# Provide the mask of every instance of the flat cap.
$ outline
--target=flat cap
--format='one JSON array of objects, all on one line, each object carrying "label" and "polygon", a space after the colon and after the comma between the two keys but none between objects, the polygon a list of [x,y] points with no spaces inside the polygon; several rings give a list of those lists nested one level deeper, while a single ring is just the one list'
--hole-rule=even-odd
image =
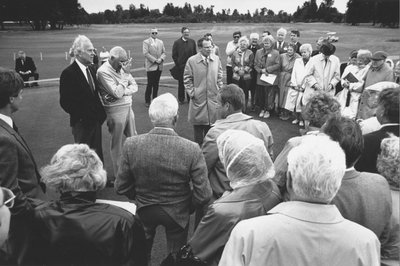
[{"label": "flat cap", "polygon": [[371,58],[371,60],[385,60],[388,56],[388,54],[386,52],[382,51],[376,51]]}]

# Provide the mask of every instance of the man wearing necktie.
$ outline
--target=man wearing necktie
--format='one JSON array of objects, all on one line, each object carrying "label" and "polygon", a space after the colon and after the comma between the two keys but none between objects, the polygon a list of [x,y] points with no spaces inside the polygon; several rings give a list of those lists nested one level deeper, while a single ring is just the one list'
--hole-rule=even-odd
[{"label": "man wearing necktie", "polygon": [[70,116],[70,123],[75,143],[85,143],[91,148],[95,150],[99,156],[103,161],[101,126],[105,120],[106,116],[105,112],[98,95],[98,86],[95,71],[93,68],[93,60],[95,53],[93,45],[89,39],[83,35],[79,35],[75,40],[71,48],[74,54],[75,58],[74,62],[65,69],[63,71],[60,78],[60,105]]},{"label": "man wearing necktie", "polygon": [[283,28],[279,28],[277,32],[277,40],[273,47],[273,49],[278,50],[280,54],[286,53],[287,51],[288,43],[284,41],[286,37],[287,33],[287,30]]},{"label": "man wearing necktie", "polygon": [[10,208],[11,214],[11,222],[8,240],[5,245],[1,247],[0,265],[19,265],[23,264],[27,246],[29,233],[33,230],[30,228],[34,205],[34,201],[28,200],[28,197],[34,199],[47,200],[44,184],[40,182],[40,175],[36,163],[30,150],[27,144],[18,131],[12,116],[19,108],[21,104],[24,82],[20,76],[15,71],[2,68],[0,68],[0,186],[10,189],[15,195],[14,206]]}]

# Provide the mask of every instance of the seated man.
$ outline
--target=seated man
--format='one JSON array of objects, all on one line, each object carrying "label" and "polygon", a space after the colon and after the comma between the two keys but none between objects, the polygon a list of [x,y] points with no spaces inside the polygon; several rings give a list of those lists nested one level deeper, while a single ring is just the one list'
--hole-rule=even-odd
[{"label": "seated man", "polygon": [[144,244],[145,237],[143,228],[134,215],[118,207],[102,203],[96,203],[96,192],[104,188],[106,183],[106,174],[101,161],[97,154],[85,144],[69,144],[60,148],[51,160],[50,164],[42,169],[42,179],[48,186],[61,194],[60,199],[56,201],[44,203],[35,208],[35,225],[36,232],[33,246],[30,251],[31,259],[30,263],[35,264],[57,265],[61,263],[67,265],[146,265],[147,261]]},{"label": "seated man", "polygon": [[385,178],[377,174],[366,172],[359,172],[354,169],[354,165],[360,157],[364,147],[363,139],[360,127],[357,122],[349,118],[341,117],[332,117],[323,126],[322,131],[329,136],[332,140],[337,141],[345,153],[346,159],[346,169],[340,189],[332,201],[332,204],[336,205],[343,217],[349,220],[359,224],[373,231],[382,242],[383,238],[389,232],[389,224],[392,206],[389,186]]},{"label": "seated man", "polygon": [[242,130],[227,130],[218,137],[217,142],[220,160],[225,167],[232,191],[227,191],[209,207],[207,212],[201,221],[185,249],[188,250],[192,248],[193,256],[197,257],[201,260],[207,262],[207,265],[217,265],[223,250],[223,248],[229,237],[231,231],[236,224],[242,220],[266,214],[272,208],[281,201],[279,189],[271,179],[274,175],[274,170],[272,161],[268,153],[262,140]]},{"label": "seated man", "polygon": [[[15,65],[15,69],[17,74],[18,72],[25,82],[29,81],[29,77],[34,77],[34,81],[39,79],[39,74],[35,71],[37,70],[34,62],[32,58],[31,57],[27,57],[24,51],[19,51],[18,53],[18,57],[16,60]],[[32,82],[32,87],[34,86],[38,86],[37,82],[33,83]],[[25,83],[25,87],[29,87],[29,83]]]},{"label": "seated man", "polygon": [[329,204],[339,189],[345,170],[345,156],[339,144],[331,140],[326,136],[307,136],[300,145],[292,149],[288,156],[288,173],[287,188],[291,201],[278,204],[266,215],[241,221],[234,228],[226,245],[219,266],[251,265],[294,265],[298,266],[319,265],[341,265],[376,266],[380,265],[380,244],[375,234],[362,226],[343,218],[336,206]]}]

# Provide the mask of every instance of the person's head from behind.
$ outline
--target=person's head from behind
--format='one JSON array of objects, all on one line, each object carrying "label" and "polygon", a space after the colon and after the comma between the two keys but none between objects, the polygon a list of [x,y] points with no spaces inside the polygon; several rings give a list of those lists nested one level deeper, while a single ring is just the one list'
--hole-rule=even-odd
[{"label": "person's head from behind", "polygon": [[152,123],[154,127],[167,127],[171,128],[175,126],[177,122],[178,118],[178,108],[179,106],[176,98],[170,93],[165,93],[155,98],[151,103],[149,109],[149,116]]},{"label": "person's head from behind", "polygon": [[46,166],[41,169],[42,181],[50,188],[60,193],[71,192],[82,192],[97,191],[102,189],[106,186],[107,175],[102,162],[94,150],[90,149],[88,145],[84,144],[69,144],[61,147],[52,158],[49,165]]},{"label": "person's head from behind", "polygon": [[24,51],[20,50],[18,53],[18,58],[25,59],[26,57],[26,53]]},{"label": "person's head from behind", "polygon": [[385,177],[389,184],[392,188],[396,188],[398,190],[400,187],[400,155],[399,150],[400,146],[399,137],[392,134],[387,138],[383,139],[380,146],[381,151],[377,158],[377,169],[380,174]]},{"label": "person's head from behind", "polygon": [[388,88],[381,91],[379,95],[378,101],[378,105],[376,111],[376,116],[378,120],[381,124],[394,123],[399,123],[399,119],[400,91],[400,87],[395,88]]},{"label": "person's head from behind", "polygon": [[321,128],[322,126],[330,117],[340,115],[340,103],[332,96],[324,92],[316,92],[310,100],[306,105],[302,112],[303,118],[309,121],[311,127]]},{"label": "person's head from behind", "polygon": [[83,35],[78,35],[75,39],[71,47],[75,57],[81,63],[86,66],[87,66],[93,63],[93,59],[95,55],[95,49],[89,38]]},{"label": "person's head from behind", "polygon": [[119,72],[121,68],[125,67],[125,65],[129,63],[128,56],[126,52],[122,47],[118,46],[111,48],[110,52],[109,64],[118,72]]},{"label": "person's head from behind", "polygon": [[22,99],[22,93],[24,85],[24,81],[22,79],[20,75],[13,70],[7,69],[0,67],[0,109],[8,115],[12,113],[18,111],[20,102]]},{"label": "person's head from behind", "polygon": [[291,200],[308,202],[313,203],[320,203],[327,204],[333,199],[340,187],[343,176],[346,168],[345,161],[345,155],[338,143],[332,140],[327,135],[309,135],[304,138],[300,145],[294,148],[289,152],[288,157],[287,188]]},{"label": "person's head from behind", "polygon": [[285,40],[283,39],[285,39],[287,34],[287,30],[283,28],[279,28],[277,31],[277,41],[281,42]]},{"label": "person's head from behind", "polygon": [[235,84],[230,84],[222,87],[219,91],[217,97],[217,114],[219,119],[224,119],[231,114],[241,112],[244,106],[245,98],[244,92],[240,87]]},{"label": "person's head from behind", "polygon": [[199,49],[201,54],[205,57],[211,56],[210,55],[212,51],[213,46],[211,41],[204,37],[202,37],[197,41],[197,45]]},{"label": "person's head from behind", "polygon": [[355,120],[344,117],[337,116],[329,118],[322,128],[322,131],[329,136],[332,140],[337,141],[345,153],[346,157],[346,167],[349,168],[355,165],[355,164],[360,157],[363,151],[364,147],[364,143],[361,129],[359,125]]},{"label": "person's head from behind", "polygon": [[220,135],[217,139],[217,144],[219,157],[225,168],[230,184],[233,189],[248,185],[262,182],[273,177],[275,173],[272,161],[266,149],[263,141],[247,132],[240,130],[227,130]]}]

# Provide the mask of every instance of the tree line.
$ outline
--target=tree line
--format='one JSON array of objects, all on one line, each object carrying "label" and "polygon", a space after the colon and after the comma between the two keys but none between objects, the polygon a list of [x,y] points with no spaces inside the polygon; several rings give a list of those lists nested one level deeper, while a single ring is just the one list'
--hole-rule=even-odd
[{"label": "tree line", "polygon": [[260,8],[251,13],[249,9],[244,15],[236,9],[225,8],[218,12],[214,12],[214,6],[192,5],[186,2],[183,7],[176,6],[172,3],[167,3],[162,10],[149,8],[142,3],[137,7],[132,4],[126,10],[120,5],[116,5],[115,10],[108,9],[103,12],[89,14],[80,5],[77,0],[0,0],[0,22],[3,29],[4,27],[3,21],[17,21],[21,23],[28,23],[34,30],[55,29],[62,29],[65,24],[109,24],[132,23],[181,23],[220,22],[249,22],[262,23],[275,22],[279,23],[296,22],[322,22],[347,23],[354,25],[361,23],[371,23],[375,25],[394,27],[399,27],[399,0],[349,0],[347,4],[347,10],[345,14],[340,13],[334,6],[334,0],[323,0],[318,7],[316,0],[306,0],[292,15],[282,10],[277,13],[266,7]]}]

